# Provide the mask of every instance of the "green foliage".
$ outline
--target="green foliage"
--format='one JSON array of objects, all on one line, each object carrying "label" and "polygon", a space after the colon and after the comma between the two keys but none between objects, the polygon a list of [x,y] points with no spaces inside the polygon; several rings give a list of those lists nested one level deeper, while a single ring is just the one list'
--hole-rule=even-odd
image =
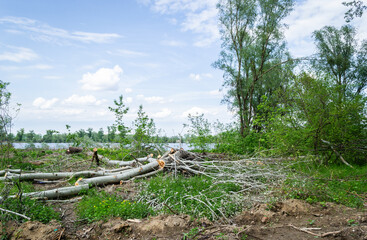
[{"label": "green foliage", "polygon": [[296,171],[297,176],[301,175],[303,177],[291,176],[283,183],[281,195],[288,198],[303,199],[310,203],[319,202],[323,204],[326,202],[333,202],[351,207],[362,207],[364,206],[367,190],[367,177],[365,173],[367,172],[367,166],[357,167],[355,169],[347,168],[343,166],[334,165],[328,166],[304,163],[300,162],[294,166],[293,171]]},{"label": "green foliage", "polygon": [[334,154],[330,147],[322,143],[322,139],[332,143],[335,149],[349,161],[353,163],[362,164],[366,162],[366,158],[362,145],[365,138],[366,140],[366,126],[365,109],[366,99],[360,96],[349,99],[345,99],[341,104],[338,100],[340,92],[338,87],[329,78],[320,76],[312,77],[305,73],[302,73],[288,89],[287,94],[282,96],[283,97],[282,107],[272,107],[265,97],[260,105],[261,113],[257,117],[257,123],[262,129],[262,137],[268,144],[267,148],[273,148],[278,149],[280,153],[286,153],[295,155],[304,154],[312,150],[315,154],[322,154],[327,157],[323,159],[325,164],[340,161],[338,157]]},{"label": "green foliage", "polygon": [[192,228],[188,233],[184,233],[183,236],[183,240],[186,240],[195,239],[195,235],[196,237],[197,235],[198,234],[200,230],[199,227],[194,227],[196,228]]},{"label": "green foliage", "polygon": [[212,139],[211,134],[211,125],[208,120],[204,118],[204,114],[194,115],[189,114],[188,116],[189,124],[186,124],[183,126],[188,127],[188,133],[191,134],[189,144],[189,146],[204,152],[209,150],[209,143],[210,145]]},{"label": "green foliage", "polygon": [[125,161],[131,160],[134,158],[130,155],[131,151],[130,149],[125,149],[107,148],[98,148],[98,154],[99,154],[108,158],[112,160],[127,160]]},{"label": "green foliage", "polygon": [[81,139],[75,131],[75,133],[71,133],[71,127],[70,125],[66,125],[66,128],[68,132],[66,140],[68,141],[66,142],[72,142],[74,147],[76,147],[80,146],[82,142],[82,137]]},{"label": "green foliage", "polygon": [[211,220],[216,219],[222,216],[222,213],[229,218],[242,209],[242,202],[234,197],[230,197],[232,192],[238,192],[242,187],[233,183],[216,183],[210,178],[203,176],[195,176],[187,178],[179,175],[177,178],[161,176],[158,176],[149,180],[142,194],[147,201],[155,200],[156,204],[160,205],[163,204],[163,212],[169,212],[174,211],[178,213],[188,214],[196,218],[206,217]]},{"label": "green foliage", "polygon": [[13,125],[12,121],[16,115],[19,111],[20,104],[17,104],[17,108],[12,108],[10,104],[11,93],[7,89],[8,83],[0,80],[0,154],[0,167],[4,167],[10,163],[8,163],[10,156],[10,152],[9,152],[12,139],[11,128]]},{"label": "green foliage", "polygon": [[257,106],[262,95],[272,96],[273,92],[287,83],[293,66],[290,64],[280,67],[289,57],[283,39],[282,28],[282,20],[289,14],[292,9],[294,1],[292,0],[269,1],[249,0],[223,0],[218,3],[220,30],[222,38],[222,49],[219,60],[214,63],[214,67],[224,71],[224,82],[223,86],[228,89],[227,94],[223,101],[237,114],[239,121],[239,129],[242,136],[245,136],[247,131],[253,126],[253,118],[257,113]]},{"label": "green foliage", "polygon": [[123,101],[123,95],[120,95],[118,100],[114,100],[115,108],[109,106],[109,110],[115,114],[115,120],[114,129],[110,129],[113,130],[117,129],[119,132],[119,140],[121,144],[121,149],[126,144],[130,143],[129,138],[128,140],[127,135],[130,131],[131,130],[129,128],[125,126],[125,124],[123,120],[124,115],[126,115],[129,110],[130,109],[124,105]]},{"label": "green foliage", "polygon": [[102,191],[98,193],[94,190],[89,190],[88,195],[83,197],[83,198],[79,203],[77,207],[77,213],[80,219],[84,219],[90,222],[101,220],[105,220],[111,217],[120,217],[124,219],[144,218],[154,214],[153,210],[146,204],[141,202],[137,202],[128,200],[124,200],[119,197],[115,195],[108,194]]},{"label": "green foliage", "polygon": [[134,150],[141,152],[143,152],[149,145],[151,143],[156,132],[156,128],[153,119],[149,118],[147,114],[143,111],[143,106],[141,105],[140,104],[137,117],[133,123],[134,124],[133,145]]},{"label": "green foliage", "polygon": [[[39,221],[43,223],[47,223],[53,219],[60,220],[60,215],[58,212],[54,211],[52,207],[43,204],[38,201],[27,198],[19,199],[21,198],[7,198],[0,206],[0,207],[5,209],[25,215],[30,218],[34,221]],[[11,214],[2,213],[0,216],[1,221],[7,221],[12,220],[24,221],[25,219],[15,215]]]},{"label": "green foliage", "polygon": [[367,8],[367,6],[363,4],[363,1],[359,0],[352,0],[354,1],[344,2],[342,4],[351,8],[346,12],[344,17],[347,23],[351,22],[355,17],[360,17],[364,14],[363,13]]}]

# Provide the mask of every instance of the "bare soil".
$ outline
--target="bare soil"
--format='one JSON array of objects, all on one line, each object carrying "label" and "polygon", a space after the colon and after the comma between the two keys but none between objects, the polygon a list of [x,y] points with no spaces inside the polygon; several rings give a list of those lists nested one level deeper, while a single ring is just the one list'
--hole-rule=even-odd
[{"label": "bare soil", "polygon": [[232,224],[225,224],[220,221],[212,222],[206,219],[193,219],[185,215],[162,215],[140,220],[136,219],[125,220],[118,218],[112,218],[105,222],[101,221],[90,224],[79,222],[75,214],[75,203],[57,203],[54,208],[62,213],[62,219],[61,223],[54,221],[47,224],[31,221],[20,224],[11,221],[6,224],[5,229],[10,239],[27,239],[31,240],[46,239],[164,239],[262,239],[275,239],[284,240],[294,239],[305,240],[317,238],[339,240],[367,240],[367,209],[354,209],[331,203],[311,205],[303,201],[291,199],[283,202],[279,202],[272,205],[258,204],[251,209],[243,212],[231,219]]}]

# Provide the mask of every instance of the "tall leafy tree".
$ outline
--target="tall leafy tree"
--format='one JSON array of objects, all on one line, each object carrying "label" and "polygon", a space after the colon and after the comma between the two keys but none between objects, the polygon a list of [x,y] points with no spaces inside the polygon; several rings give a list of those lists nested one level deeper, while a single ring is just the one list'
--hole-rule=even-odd
[{"label": "tall leafy tree", "polygon": [[332,26],[326,26],[320,30],[314,32],[313,34],[318,52],[317,60],[314,63],[315,69],[320,70],[331,77],[338,88],[339,95],[338,100],[340,104],[348,98],[353,97],[361,93],[366,86],[367,82],[367,41],[364,41],[359,47],[356,37],[356,32],[355,28],[349,25],[345,25],[338,29]]},{"label": "tall leafy tree", "polygon": [[281,71],[279,65],[289,57],[286,50],[284,39],[282,32],[284,25],[281,21],[292,11],[293,0],[223,0],[218,3],[219,15],[219,20],[221,25],[222,47],[219,60],[213,64],[215,67],[224,71],[224,86],[228,91],[223,101],[228,103],[229,107],[237,113],[240,124],[240,131],[241,135],[245,135],[245,131],[250,128],[257,113],[257,107],[260,101],[262,95],[266,95],[271,96],[273,92],[284,84],[285,78],[274,75],[270,76],[269,72],[277,70]]}]

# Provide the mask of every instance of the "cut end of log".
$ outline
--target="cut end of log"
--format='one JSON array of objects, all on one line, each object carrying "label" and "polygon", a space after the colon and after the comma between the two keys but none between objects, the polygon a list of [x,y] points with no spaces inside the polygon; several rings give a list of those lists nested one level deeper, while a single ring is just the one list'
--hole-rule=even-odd
[{"label": "cut end of log", "polygon": [[79,182],[83,180],[83,178],[79,178],[75,183],[75,186],[79,186],[80,185]]},{"label": "cut end of log", "polygon": [[157,159],[157,161],[161,169],[164,168],[165,164],[165,161]]},{"label": "cut end of log", "polygon": [[95,148],[94,147],[93,152],[97,152],[98,150],[99,149]]}]

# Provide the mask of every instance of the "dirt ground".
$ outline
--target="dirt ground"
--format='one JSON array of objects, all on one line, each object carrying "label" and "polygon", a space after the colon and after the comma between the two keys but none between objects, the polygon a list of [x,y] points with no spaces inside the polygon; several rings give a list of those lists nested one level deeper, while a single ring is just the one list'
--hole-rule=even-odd
[{"label": "dirt ground", "polygon": [[12,239],[27,239],[31,240],[48,239],[52,240],[67,239],[244,239],[248,240],[271,239],[287,240],[292,239],[306,240],[310,239],[359,240],[367,239],[367,208],[361,210],[353,209],[343,206],[330,203],[323,205],[311,205],[303,201],[292,199],[276,203],[271,206],[264,204],[260,204],[230,219],[231,223],[217,222],[211,222],[205,219],[194,219],[184,215],[161,215],[141,220],[135,219],[123,220],[119,218],[113,218],[105,222],[100,221],[90,224],[78,222],[74,212],[74,203],[62,203],[54,205],[62,214],[62,223],[53,221],[48,224],[30,221],[19,225],[14,222],[8,222],[5,230]]}]

